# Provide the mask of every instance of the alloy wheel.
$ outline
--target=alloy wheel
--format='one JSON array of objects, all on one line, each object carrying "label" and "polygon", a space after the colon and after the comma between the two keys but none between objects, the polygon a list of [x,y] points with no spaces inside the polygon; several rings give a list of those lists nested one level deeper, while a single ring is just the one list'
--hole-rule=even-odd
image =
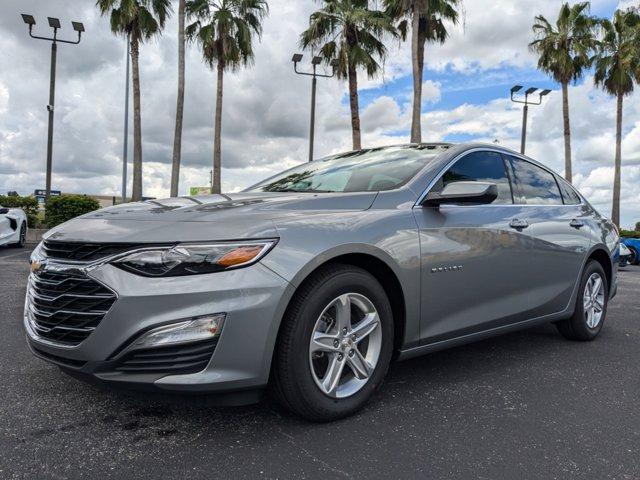
[{"label": "alloy wheel", "polygon": [[583,308],[586,322],[588,327],[592,329],[596,328],[599,324],[602,318],[604,309],[605,295],[604,283],[602,278],[599,273],[593,273],[589,278],[586,283],[583,296]]},{"label": "alloy wheel", "polygon": [[310,341],[309,350],[309,364],[314,381],[320,390],[326,395],[333,398],[345,398],[353,395],[363,388],[373,373],[379,360],[382,346],[382,331],[379,314],[371,301],[363,295],[355,293],[346,293],[332,300],[324,309],[315,324]]}]

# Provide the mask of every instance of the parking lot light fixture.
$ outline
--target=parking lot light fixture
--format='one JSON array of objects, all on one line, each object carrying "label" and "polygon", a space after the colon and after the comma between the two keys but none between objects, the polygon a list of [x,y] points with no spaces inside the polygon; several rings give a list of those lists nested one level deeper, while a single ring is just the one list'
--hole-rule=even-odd
[{"label": "parking lot light fixture", "polygon": [[333,59],[329,63],[332,67],[332,74],[322,74],[317,72],[317,67],[322,63],[323,58],[319,56],[313,56],[311,62],[313,71],[309,72],[298,71],[298,64],[303,58],[303,54],[294,54],[292,58],[294,65],[294,70],[296,74],[310,76],[312,77],[311,115],[310,124],[309,151],[309,162],[313,162],[314,150],[315,120],[316,100],[317,78],[332,78],[336,73],[339,63],[337,59]]},{"label": "parking lot light fixture", "polygon": [[537,87],[531,87],[526,89],[525,92],[524,99],[516,97],[516,94],[521,91],[524,87],[520,85],[514,85],[510,90],[511,101],[515,103],[519,103],[524,105],[523,112],[522,130],[521,139],[521,153],[525,155],[526,145],[527,124],[528,118],[528,109],[529,105],[541,105],[543,97],[547,96],[552,90],[546,89],[542,90],[539,94],[538,102],[532,102],[529,97],[539,90]]},{"label": "parking lot light fixture", "polygon": [[48,17],[48,22],[50,27],[54,29],[60,29],[61,27],[60,19],[52,17]]},{"label": "parking lot light fixture", "polygon": [[35,18],[29,14],[21,14],[23,22],[29,26],[29,34],[32,38],[51,42],[50,90],[49,91],[49,102],[47,106],[48,114],[48,133],[47,148],[46,171],[46,188],[45,203],[49,199],[51,192],[52,162],[53,138],[53,134],[55,103],[55,85],[56,77],[57,47],[58,43],[73,44],[80,44],[82,34],[85,30],[84,25],[80,22],[72,22],[73,28],[78,34],[78,39],[74,41],[58,39],[58,31],[61,27],[60,19],[55,17],[48,17],[48,24],[53,30],[53,37],[47,37],[34,35],[33,28],[36,24]]}]

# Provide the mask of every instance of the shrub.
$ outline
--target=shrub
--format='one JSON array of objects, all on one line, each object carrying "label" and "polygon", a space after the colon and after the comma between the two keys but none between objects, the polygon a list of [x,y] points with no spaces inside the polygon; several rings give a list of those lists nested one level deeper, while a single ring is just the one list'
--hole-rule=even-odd
[{"label": "shrub", "polygon": [[620,230],[620,236],[626,238],[640,238],[640,231],[622,230]]},{"label": "shrub", "polygon": [[51,228],[81,215],[91,212],[100,208],[99,202],[93,198],[82,195],[62,195],[55,197],[50,197],[45,208],[45,223]]},{"label": "shrub", "polygon": [[21,208],[26,213],[28,220],[28,226],[31,228],[35,228],[37,221],[37,216],[39,209],[39,205],[36,197],[11,195],[8,196],[0,195],[0,206],[10,208]]}]

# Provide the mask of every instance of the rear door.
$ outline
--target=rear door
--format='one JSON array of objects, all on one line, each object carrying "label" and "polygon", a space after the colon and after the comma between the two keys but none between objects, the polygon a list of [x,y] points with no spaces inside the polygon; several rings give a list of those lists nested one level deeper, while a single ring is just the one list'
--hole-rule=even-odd
[{"label": "rear door", "polygon": [[512,189],[504,160],[500,153],[489,151],[476,151],[466,154],[450,167],[434,185],[430,191],[440,191],[449,183],[460,181],[479,181],[497,183],[499,191],[499,197],[491,205],[442,205],[438,208],[416,206],[414,212],[419,228],[421,255],[421,339],[423,343],[430,343],[516,322],[525,318],[529,303],[526,277],[530,262],[531,239],[528,233],[510,227],[512,218],[520,216],[523,206],[514,205]]},{"label": "rear door", "polygon": [[566,308],[581,271],[583,261],[590,245],[588,210],[572,187],[553,173],[531,162],[511,156],[506,156],[511,165],[516,187],[515,192],[515,202],[526,205],[522,218],[528,225],[524,230],[532,237],[532,261],[527,277],[527,282],[530,288],[531,316],[536,317],[559,312]]}]

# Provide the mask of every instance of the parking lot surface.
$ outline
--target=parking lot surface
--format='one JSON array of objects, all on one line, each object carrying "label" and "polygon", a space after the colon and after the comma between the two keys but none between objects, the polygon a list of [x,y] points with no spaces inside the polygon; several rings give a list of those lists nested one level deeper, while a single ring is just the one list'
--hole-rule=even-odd
[{"label": "parking lot surface", "polygon": [[620,292],[610,305],[605,329],[594,343],[577,343],[564,340],[552,326],[543,326],[394,364],[381,391],[361,414],[333,424],[311,424],[288,415],[268,400],[251,407],[218,408],[105,390],[79,382],[32,356],[26,347],[21,323],[29,250],[0,249],[0,478],[60,479],[65,478],[204,478],[420,478],[493,479],[640,478],[640,267],[629,267],[620,273]]}]

